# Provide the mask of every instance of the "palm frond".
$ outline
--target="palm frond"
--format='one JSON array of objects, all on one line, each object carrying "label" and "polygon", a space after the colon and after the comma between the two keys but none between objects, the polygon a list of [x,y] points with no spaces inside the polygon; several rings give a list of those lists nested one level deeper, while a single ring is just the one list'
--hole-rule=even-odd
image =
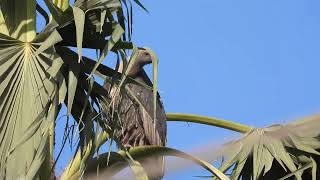
[{"label": "palm frond", "polygon": [[[37,173],[45,158],[45,153],[48,137],[48,123],[54,121],[57,112],[58,100],[57,95],[59,91],[57,78],[59,73],[58,71],[61,65],[61,58],[54,52],[53,45],[62,39],[57,32],[41,34],[31,43],[26,43],[16,39],[0,34],[0,50],[1,54],[0,59],[0,72],[2,72],[0,80],[1,85],[0,90],[0,95],[2,100],[0,106],[1,115],[0,120],[1,128],[0,137],[1,141],[0,146],[0,178],[8,177],[9,179]],[[31,153],[25,157],[25,152]]]},{"label": "palm frond", "polygon": [[153,156],[173,156],[182,158],[190,160],[197,164],[201,166],[212,174],[212,175],[217,177],[222,180],[226,180],[230,179],[213,166],[206,162],[188,154],[175,149],[170,148],[166,147],[148,146],[141,146],[137,147],[131,148],[127,151],[112,152],[110,157],[109,164],[104,163],[108,157],[108,153],[103,154],[99,155],[99,159],[95,158],[88,162],[88,168],[86,172],[88,176],[94,175],[95,169],[98,165],[100,169],[106,168],[103,173],[104,177],[110,177],[112,176],[128,165],[126,160],[128,152],[132,158],[139,161],[145,158]]},{"label": "palm frond", "polygon": [[[247,179],[248,177],[252,177],[252,179],[278,179],[284,177],[289,177],[294,175],[296,179],[305,179],[305,178],[309,179],[317,177],[317,164],[319,160],[320,151],[319,132],[317,129],[319,117],[311,119],[299,121],[286,125],[275,125],[265,128],[260,128],[254,129],[247,133],[239,141],[229,143],[233,148],[232,152],[227,154],[226,156],[228,160],[224,162],[220,168],[221,172],[226,172],[231,171],[231,179]],[[313,129],[318,132],[311,135],[310,132]],[[309,127],[309,131],[302,131],[305,127]],[[312,129],[312,124],[316,125]]]}]

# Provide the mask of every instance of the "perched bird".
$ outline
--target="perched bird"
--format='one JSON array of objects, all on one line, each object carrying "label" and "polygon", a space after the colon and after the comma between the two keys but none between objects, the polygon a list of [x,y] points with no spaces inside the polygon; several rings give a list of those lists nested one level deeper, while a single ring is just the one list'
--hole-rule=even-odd
[{"label": "perched bird", "polygon": [[[151,87],[151,89],[135,83],[127,83],[126,85],[128,90],[130,90],[132,94],[139,102],[125,93],[121,93],[117,100],[117,109],[113,110],[117,113],[118,121],[120,121],[120,127],[115,129],[114,136],[115,140],[118,142],[118,146],[122,149],[139,146],[148,145],[165,146],[166,142],[167,128],[165,111],[159,95],[157,93],[156,112],[156,117],[154,120],[154,115],[153,92]],[[154,57],[151,50],[147,49],[139,49],[137,58],[128,73],[128,76],[134,80],[152,87],[152,83],[143,68],[146,65],[152,63],[152,58]],[[145,159],[141,162],[149,177],[149,179],[162,179],[164,172],[164,157],[153,157]],[[110,90],[110,96],[115,95],[115,85],[110,89],[110,83],[105,82],[104,87],[106,90]],[[121,67],[119,71],[123,71]]]}]

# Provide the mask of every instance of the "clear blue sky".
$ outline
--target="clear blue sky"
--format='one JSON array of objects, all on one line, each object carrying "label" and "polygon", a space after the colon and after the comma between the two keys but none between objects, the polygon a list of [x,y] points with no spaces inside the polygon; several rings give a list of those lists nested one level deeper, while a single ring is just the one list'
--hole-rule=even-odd
[{"label": "clear blue sky", "polygon": [[[155,50],[159,58],[159,89],[167,112],[175,112],[190,113],[215,117],[234,121],[257,127],[263,127],[276,123],[284,123],[302,117],[320,112],[320,87],[319,83],[320,51],[320,2],[315,0],[302,1],[294,0],[250,0],[234,1],[226,0],[176,1],[163,0],[149,1],[142,1],[151,13],[148,14],[139,9],[135,8],[134,15],[134,36],[133,41],[140,46],[148,46]],[[239,134],[217,128],[193,124],[168,122],[168,146],[189,152],[208,144],[220,144],[230,137],[235,137]],[[191,176],[209,175],[199,168],[193,167],[186,170],[168,174],[164,179],[199,179]],[[66,150],[58,166],[63,167],[67,161],[68,150]],[[86,55],[95,56],[87,51]]]}]

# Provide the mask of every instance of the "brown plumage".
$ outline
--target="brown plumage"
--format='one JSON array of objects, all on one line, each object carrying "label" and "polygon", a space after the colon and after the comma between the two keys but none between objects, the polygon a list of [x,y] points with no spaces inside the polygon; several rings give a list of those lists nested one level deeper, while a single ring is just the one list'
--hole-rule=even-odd
[{"label": "brown plumage", "polygon": [[[127,94],[121,93],[120,97],[116,98],[118,108],[115,110],[119,118],[120,122],[119,128],[116,128],[114,135],[119,147],[122,149],[138,146],[149,145],[166,146],[166,140],[167,129],[166,124],[166,117],[163,105],[158,93],[156,107],[156,121],[154,121],[153,114],[154,107],[153,106],[153,93],[151,89],[132,83],[128,83],[126,86],[140,102],[144,108],[138,105],[134,99]],[[137,59],[128,73],[128,76],[139,82],[147,84],[148,86],[152,87],[152,83],[143,68],[147,64],[152,63],[152,56],[150,51],[146,49],[139,49]],[[142,165],[146,171],[150,179],[162,179],[164,168],[164,161],[163,157],[152,157],[154,158],[149,158],[142,161]],[[115,86],[110,91],[111,97],[115,93]],[[110,86],[110,83],[105,83],[104,87],[108,90]],[[155,128],[154,126],[154,122],[156,122]]]}]

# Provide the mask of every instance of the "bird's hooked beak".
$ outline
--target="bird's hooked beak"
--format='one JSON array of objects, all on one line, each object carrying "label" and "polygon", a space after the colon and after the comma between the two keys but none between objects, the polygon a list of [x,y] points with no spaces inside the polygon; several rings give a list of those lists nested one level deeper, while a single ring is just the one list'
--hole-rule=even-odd
[{"label": "bird's hooked beak", "polygon": [[139,48],[139,58],[143,64],[143,65],[150,64],[154,62],[155,62],[156,58],[156,56],[154,52],[149,48],[145,47],[141,48]]},{"label": "bird's hooked beak", "polygon": [[[145,48],[145,47],[143,48],[138,48],[138,55],[136,61],[132,64],[131,68],[128,73],[129,76],[133,76],[137,75],[137,73],[141,71],[145,65],[153,63],[153,64],[157,64],[158,61],[156,56],[154,52],[149,48]],[[121,60],[119,66],[117,66],[118,72],[122,72],[123,68],[123,64],[121,64]]]}]

